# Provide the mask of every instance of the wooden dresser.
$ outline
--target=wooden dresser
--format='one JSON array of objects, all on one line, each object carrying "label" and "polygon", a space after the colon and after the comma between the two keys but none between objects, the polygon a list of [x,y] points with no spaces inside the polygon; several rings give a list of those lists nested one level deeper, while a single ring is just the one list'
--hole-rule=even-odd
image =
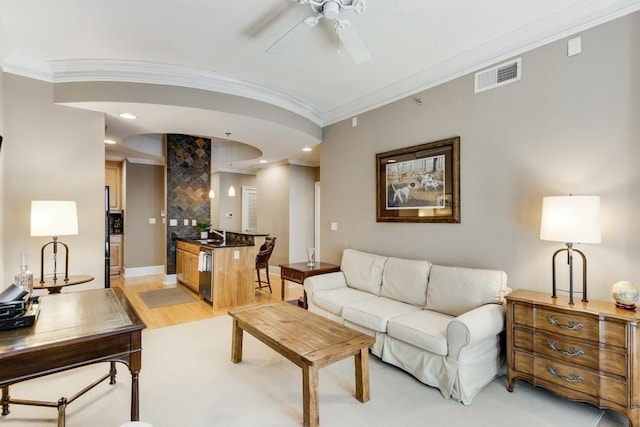
[{"label": "wooden dresser", "polygon": [[613,302],[595,301],[584,303],[574,297],[575,305],[568,305],[568,297],[551,298],[550,293],[518,290],[507,296],[507,337],[508,389],[513,392],[516,379],[523,379],[535,385],[544,387],[568,399],[589,402],[600,408],[613,409],[627,416],[632,427],[640,427],[640,333],[638,327],[640,315],[634,311],[617,309]]}]

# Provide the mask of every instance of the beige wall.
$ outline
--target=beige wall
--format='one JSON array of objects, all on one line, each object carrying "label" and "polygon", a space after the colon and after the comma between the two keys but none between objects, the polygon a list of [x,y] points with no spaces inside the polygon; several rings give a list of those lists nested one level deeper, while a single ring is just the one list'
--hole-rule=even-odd
[{"label": "beige wall", "polygon": [[289,262],[289,192],[290,170],[289,166],[276,166],[257,170],[257,228],[259,232],[268,233],[272,236],[277,238],[275,247],[268,264],[275,266]]},{"label": "beige wall", "polygon": [[[4,74],[3,96],[5,140],[2,147],[4,162],[1,172],[5,184],[3,207],[4,253],[0,263],[4,271],[2,286],[10,283],[17,268],[20,254],[25,252],[29,257],[29,267],[39,277],[40,247],[49,240],[43,237],[30,237],[30,201],[35,200],[73,200],[77,201],[79,229],[79,235],[60,237],[70,248],[69,270],[71,274],[84,274],[96,276],[94,282],[78,286],[74,290],[104,286],[104,264],[105,260],[104,239],[104,119],[102,114],[53,104],[53,84],[9,74]],[[47,270],[52,270],[52,260],[46,259]]]},{"label": "beige wall", "polygon": [[[256,176],[252,175],[224,172],[216,172],[211,175],[211,184],[215,192],[215,197],[211,202],[211,221],[213,228],[234,231],[242,231],[242,186],[256,186]],[[233,184],[235,191],[235,197],[228,196],[229,186]],[[234,213],[231,218],[226,217],[226,213]]]},{"label": "beige wall", "polygon": [[[5,281],[4,283],[0,282],[0,289],[3,289],[4,287],[13,282],[7,281],[4,271],[4,240],[5,242],[4,232],[4,184],[5,180],[3,171],[5,170],[4,158],[5,160],[4,150],[0,147],[0,279]],[[5,126],[4,125],[4,74],[0,69],[0,134],[4,137],[5,133],[4,130]]]},{"label": "beige wall", "polygon": [[317,168],[294,165],[279,165],[258,170],[257,175],[257,227],[259,232],[267,233],[277,238],[275,247],[269,263],[273,266],[288,263],[306,261],[306,248],[312,246],[314,241],[314,185],[317,175]]},{"label": "beige wall", "polygon": [[314,247],[314,220],[315,192],[314,187],[316,180],[316,172],[318,168],[314,168],[295,165],[289,165],[290,170],[289,223],[289,262],[300,262],[307,261],[306,248],[310,247]]},{"label": "beige wall", "polygon": [[[125,227],[124,262],[126,268],[161,266],[165,264],[165,226],[160,215],[164,208],[164,166],[133,163],[126,161],[126,179],[125,183],[126,191]],[[156,224],[149,224],[149,218],[155,218]]]},{"label": "beige wall", "polygon": [[[321,239],[323,260],[339,262],[342,249],[352,248],[388,255],[433,261],[441,264],[504,269],[508,274],[511,288],[551,289],[551,255],[564,244],[539,240],[541,198],[548,195],[589,194],[601,196],[603,241],[600,245],[578,245],[588,256],[590,298],[610,299],[611,284],[619,280],[631,280],[640,286],[640,169],[637,165],[640,154],[640,89],[638,81],[640,66],[640,12],[581,33],[583,54],[567,58],[567,38],[522,55],[522,80],[502,87],[477,94],[473,94],[473,75],[466,76],[359,116],[357,128],[347,120],[326,128],[321,157],[322,207]],[[458,224],[419,224],[375,223],[375,153],[456,136],[461,136],[461,204],[462,222]],[[330,222],[338,222],[338,231],[330,231]],[[415,104],[416,97],[422,98],[422,107]]]}]

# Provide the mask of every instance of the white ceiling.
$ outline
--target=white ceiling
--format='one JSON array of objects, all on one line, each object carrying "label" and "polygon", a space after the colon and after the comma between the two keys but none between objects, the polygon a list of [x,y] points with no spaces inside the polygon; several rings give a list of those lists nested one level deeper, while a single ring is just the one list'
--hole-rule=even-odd
[{"label": "white ceiling", "polygon": [[[271,104],[306,119],[318,129],[433,86],[568,35],[640,9],[640,0],[367,0],[365,14],[344,11],[342,18],[348,18],[371,54],[370,61],[356,65],[345,51],[338,51],[336,39],[326,22],[296,35],[278,55],[265,50],[302,19],[313,14],[309,5],[299,4],[294,0],[82,0],[22,0],[0,2],[0,65],[4,71],[53,82],[113,81],[166,84],[239,96]],[[300,148],[321,142],[320,136],[290,126],[216,109],[179,107],[146,103],[92,102],[77,101],[72,105],[105,112],[109,136],[127,144],[135,134],[184,133],[226,139],[225,132],[232,132],[230,139],[254,146],[263,153],[258,157],[271,162],[288,160],[304,164],[318,164],[318,150],[303,154]],[[141,150],[119,144],[122,156],[155,158]],[[126,123],[116,115],[125,107],[139,116],[135,122]],[[242,166],[258,162],[249,158]]]}]

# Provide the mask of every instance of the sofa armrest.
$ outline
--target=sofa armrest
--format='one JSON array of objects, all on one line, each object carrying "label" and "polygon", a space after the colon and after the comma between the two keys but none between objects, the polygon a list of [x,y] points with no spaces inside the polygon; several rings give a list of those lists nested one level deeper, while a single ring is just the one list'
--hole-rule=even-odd
[{"label": "sofa armrest", "polygon": [[312,276],[305,279],[303,285],[308,298],[310,299],[314,292],[347,287],[345,275],[341,272],[336,272]]},{"label": "sofa armrest", "polygon": [[450,322],[447,328],[447,338],[449,349],[449,356],[455,359],[459,358],[461,352],[464,347],[501,333],[505,327],[505,309],[503,305],[497,304],[487,304],[462,314]]}]

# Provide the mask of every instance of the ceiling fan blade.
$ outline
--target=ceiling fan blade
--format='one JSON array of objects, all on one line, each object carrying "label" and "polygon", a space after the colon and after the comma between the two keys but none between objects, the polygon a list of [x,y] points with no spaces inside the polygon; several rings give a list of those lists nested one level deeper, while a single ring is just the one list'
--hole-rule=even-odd
[{"label": "ceiling fan blade", "polygon": [[340,41],[352,58],[356,64],[360,64],[369,60],[371,56],[365,45],[350,22],[342,21],[336,23],[336,32]]},{"label": "ceiling fan blade", "polygon": [[304,33],[312,28],[305,24],[304,19],[301,20],[289,30],[270,45],[266,50],[267,53],[278,54],[283,52],[296,40]]}]

